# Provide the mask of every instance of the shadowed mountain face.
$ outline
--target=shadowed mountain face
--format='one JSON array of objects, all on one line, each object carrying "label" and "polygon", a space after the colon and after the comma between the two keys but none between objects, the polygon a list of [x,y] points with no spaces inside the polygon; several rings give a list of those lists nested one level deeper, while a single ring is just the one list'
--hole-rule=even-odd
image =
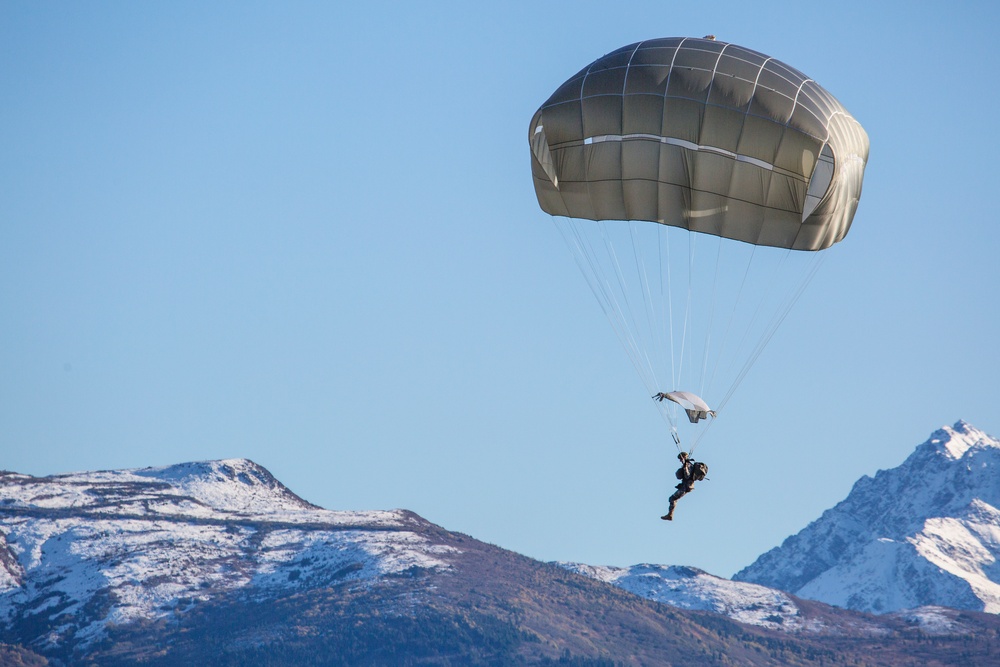
[{"label": "shadowed mountain face", "polygon": [[[909,616],[875,617],[839,610],[757,587],[699,580],[701,589],[741,591],[729,608],[691,605],[685,610],[645,598],[594,577],[544,563],[447,531],[407,511],[328,511],[305,502],[250,460],[225,460],[150,469],[85,473],[38,478],[10,473],[0,474],[0,617],[5,664],[41,664],[42,657],[57,665],[422,665],[619,664],[652,665],[971,664],[956,658],[1000,652],[1000,620],[989,615],[927,609]],[[725,615],[764,599],[794,606],[796,622],[745,625]],[[697,580],[698,570],[680,572]],[[864,663],[874,654],[886,661]]]},{"label": "shadowed mountain face", "polygon": [[842,607],[879,613],[932,605],[996,613],[1000,612],[1000,483],[1000,441],[961,421],[952,427],[938,430],[898,467],[858,480],[848,497],[801,531],[735,575],[734,579],[780,589]]}]

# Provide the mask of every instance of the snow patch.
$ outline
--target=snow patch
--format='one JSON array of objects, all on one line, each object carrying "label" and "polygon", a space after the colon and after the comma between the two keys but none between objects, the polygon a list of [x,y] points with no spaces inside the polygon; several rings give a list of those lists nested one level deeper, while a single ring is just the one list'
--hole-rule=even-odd
[{"label": "snow patch", "polygon": [[774,629],[795,630],[819,630],[821,625],[805,622],[796,603],[785,593],[758,585],[731,581],[690,567],[642,564],[626,568],[586,565],[574,563],[557,563],[566,569],[611,584],[642,597],[683,609],[712,611],[745,623]]},{"label": "snow patch", "polygon": [[955,618],[956,614],[955,610],[936,606],[925,606],[914,609],[896,613],[895,616],[906,622],[919,628],[928,634],[947,634],[954,633],[962,627]]},{"label": "snow patch", "polygon": [[[308,582],[333,585],[351,580],[374,584],[381,579],[420,570],[447,570],[454,548],[433,542],[418,532],[426,523],[403,511],[334,511],[321,509],[298,498],[261,467],[243,458],[145,469],[66,474],[40,478],[7,473],[0,476],[0,621],[12,623],[18,615],[33,615],[53,623],[49,643],[96,641],[109,625],[169,617],[177,610],[227,591],[243,591],[252,596],[264,589],[298,588]],[[104,609],[95,615],[85,616],[84,609]],[[107,598],[105,604],[89,605],[97,597]]]}]

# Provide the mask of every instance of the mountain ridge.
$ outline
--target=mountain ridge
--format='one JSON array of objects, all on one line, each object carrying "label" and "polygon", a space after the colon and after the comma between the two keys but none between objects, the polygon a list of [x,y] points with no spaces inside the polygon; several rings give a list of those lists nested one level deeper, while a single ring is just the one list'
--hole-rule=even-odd
[{"label": "mountain ridge", "polygon": [[993,613],[1000,612],[1000,523],[1000,441],[961,420],[953,426],[938,429],[900,465],[857,480],[847,497],[800,531],[735,574],[733,580],[760,584],[855,610],[881,613],[934,604]]}]

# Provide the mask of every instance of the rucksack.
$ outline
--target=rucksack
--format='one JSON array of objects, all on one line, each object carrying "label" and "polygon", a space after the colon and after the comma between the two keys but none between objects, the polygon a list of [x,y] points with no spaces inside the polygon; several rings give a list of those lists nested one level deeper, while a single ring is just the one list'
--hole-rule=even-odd
[{"label": "rucksack", "polygon": [[[708,466],[704,463],[691,461],[691,479],[694,481],[701,481],[707,478],[708,470]],[[684,472],[685,468],[683,466],[676,471],[675,476],[680,480],[684,480]]]}]

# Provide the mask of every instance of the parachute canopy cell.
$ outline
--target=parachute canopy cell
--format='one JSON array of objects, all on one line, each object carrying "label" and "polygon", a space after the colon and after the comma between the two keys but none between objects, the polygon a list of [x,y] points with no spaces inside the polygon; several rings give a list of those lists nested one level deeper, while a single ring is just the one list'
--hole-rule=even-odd
[{"label": "parachute canopy cell", "polygon": [[625,46],[596,60],[560,86],[532,117],[529,131],[534,187],[541,208],[551,215],[594,220],[634,220],[649,221],[754,244],[799,250],[822,250],[845,238],[860,197],[870,143],[864,129],[830,93],[799,71],[761,53],[726,42],[693,38],[662,38]]}]

